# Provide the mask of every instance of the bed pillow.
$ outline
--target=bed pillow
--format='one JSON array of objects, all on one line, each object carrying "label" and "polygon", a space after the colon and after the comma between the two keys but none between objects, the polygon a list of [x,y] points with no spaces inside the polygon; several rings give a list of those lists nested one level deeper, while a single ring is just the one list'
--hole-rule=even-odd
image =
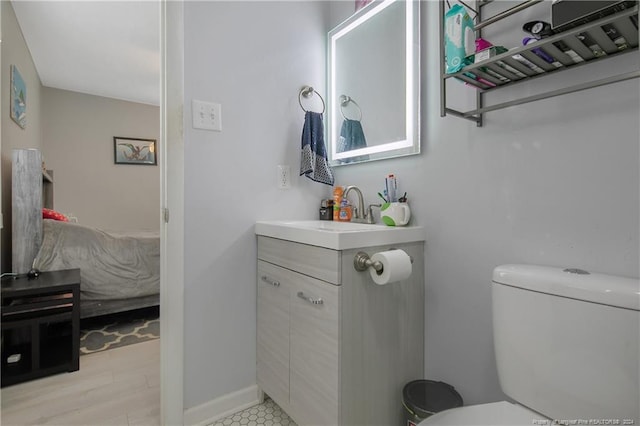
[{"label": "bed pillow", "polygon": [[63,214],[54,210],[43,208],[42,211],[43,219],[51,219],[59,221],[68,222],[68,218]]}]

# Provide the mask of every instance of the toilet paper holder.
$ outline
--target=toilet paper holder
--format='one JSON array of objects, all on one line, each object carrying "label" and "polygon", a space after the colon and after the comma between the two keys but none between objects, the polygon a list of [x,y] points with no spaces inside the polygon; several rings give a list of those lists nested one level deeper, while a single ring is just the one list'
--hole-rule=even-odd
[{"label": "toilet paper holder", "polygon": [[[359,251],[354,257],[354,268],[358,271],[362,272],[367,270],[369,267],[373,267],[379,274],[382,271],[383,267],[382,263],[378,261],[372,261],[369,255],[365,252]],[[412,256],[409,256],[412,264],[413,264],[414,260]],[[391,248],[388,250],[396,250],[396,248]]]}]

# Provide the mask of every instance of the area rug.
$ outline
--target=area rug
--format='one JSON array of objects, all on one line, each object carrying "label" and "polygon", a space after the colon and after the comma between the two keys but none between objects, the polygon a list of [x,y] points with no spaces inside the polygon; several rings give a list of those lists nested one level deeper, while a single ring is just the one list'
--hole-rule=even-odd
[{"label": "area rug", "polygon": [[81,320],[80,333],[80,355],[93,353],[155,339],[160,338],[159,315],[159,310],[157,306],[138,310],[85,319]]}]

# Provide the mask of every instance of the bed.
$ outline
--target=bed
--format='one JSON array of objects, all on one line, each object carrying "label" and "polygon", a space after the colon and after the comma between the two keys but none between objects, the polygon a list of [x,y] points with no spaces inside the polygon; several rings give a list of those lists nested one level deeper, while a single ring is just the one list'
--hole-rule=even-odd
[{"label": "bed", "polygon": [[119,233],[109,232],[85,225],[48,219],[43,219],[42,224],[43,235],[41,244],[33,263],[33,267],[41,271],[80,268],[81,282],[81,318],[85,318],[159,305],[160,261],[160,241],[158,233],[148,232]]},{"label": "bed", "polygon": [[108,232],[81,224],[64,222],[68,218],[53,210],[53,170],[45,170],[40,151],[33,149],[17,149],[12,151],[12,220],[11,245],[12,274],[25,274],[33,267],[42,271],[79,268],[81,276],[81,318],[85,318],[159,305],[159,267],[160,241],[158,233],[138,232],[124,234]]}]

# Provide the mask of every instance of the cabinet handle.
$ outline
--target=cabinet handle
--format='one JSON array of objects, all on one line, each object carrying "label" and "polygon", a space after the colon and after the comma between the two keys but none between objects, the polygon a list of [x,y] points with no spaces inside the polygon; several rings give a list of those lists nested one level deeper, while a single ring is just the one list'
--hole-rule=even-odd
[{"label": "cabinet handle", "polygon": [[275,287],[279,287],[280,286],[280,282],[269,279],[266,275],[262,275],[264,276],[261,276],[261,280]]},{"label": "cabinet handle", "polygon": [[298,292],[297,295],[298,297],[307,301],[312,304],[317,305],[321,305],[323,304],[323,300],[321,298],[315,299],[312,298],[307,296],[302,292]]}]

